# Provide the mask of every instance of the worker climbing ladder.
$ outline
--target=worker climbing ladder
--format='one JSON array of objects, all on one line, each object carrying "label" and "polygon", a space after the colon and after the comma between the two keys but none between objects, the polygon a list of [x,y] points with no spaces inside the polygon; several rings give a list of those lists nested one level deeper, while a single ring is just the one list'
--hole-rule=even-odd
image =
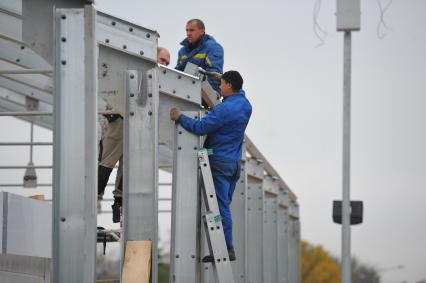
[{"label": "worker climbing ladder", "polygon": [[232,270],[224,235],[219,209],[211,171],[208,158],[208,153],[207,149],[203,149],[198,152],[198,161],[202,177],[202,191],[206,212],[203,218],[205,226],[207,242],[210,253],[214,259],[212,263],[213,267],[213,271],[216,282],[223,283],[234,282]]}]

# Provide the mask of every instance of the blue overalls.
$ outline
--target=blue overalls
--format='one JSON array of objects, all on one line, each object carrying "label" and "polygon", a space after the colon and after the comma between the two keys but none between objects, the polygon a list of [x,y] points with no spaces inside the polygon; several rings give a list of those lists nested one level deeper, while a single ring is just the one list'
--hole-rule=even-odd
[{"label": "blue overalls", "polygon": [[203,147],[213,150],[213,154],[209,156],[212,174],[221,215],[227,248],[229,249],[233,248],[232,229],[232,218],[230,206],[232,200],[232,196],[239,178],[241,169],[240,161],[242,156],[242,148],[244,137],[244,133],[252,112],[252,107],[247,99],[243,90],[224,99],[222,103],[215,106],[205,117],[200,120],[193,119],[182,114],[178,121],[185,129],[193,133],[201,136],[207,134],[207,138]]},{"label": "blue overalls", "polygon": [[[180,43],[183,47],[179,50],[178,55],[178,61],[175,69],[182,71],[184,71],[187,63],[190,62],[202,68],[207,71],[212,72],[216,72],[223,73],[224,53],[222,46],[218,43],[215,40],[211,35],[205,34],[200,40],[197,46],[191,47],[187,38]],[[208,78],[208,81],[215,91],[219,92],[219,82]]]}]

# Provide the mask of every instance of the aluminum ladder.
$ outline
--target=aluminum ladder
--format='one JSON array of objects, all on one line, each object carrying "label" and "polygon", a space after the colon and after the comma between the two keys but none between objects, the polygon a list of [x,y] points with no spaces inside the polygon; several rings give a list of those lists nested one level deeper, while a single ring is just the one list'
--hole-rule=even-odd
[{"label": "aluminum ladder", "polygon": [[212,263],[215,280],[219,283],[234,283],[233,273],[226,245],[219,208],[216,196],[212,174],[210,168],[207,149],[201,149],[198,153],[198,162],[202,177],[202,183],[201,185],[206,212],[203,216],[203,221],[205,225],[207,242],[210,253],[214,259]]}]

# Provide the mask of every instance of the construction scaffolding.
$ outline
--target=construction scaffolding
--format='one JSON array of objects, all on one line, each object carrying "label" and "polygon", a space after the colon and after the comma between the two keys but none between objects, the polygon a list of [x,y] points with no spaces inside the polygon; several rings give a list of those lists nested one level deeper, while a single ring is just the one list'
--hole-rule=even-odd
[{"label": "construction scaffolding", "polygon": [[[14,1],[0,0],[0,88],[0,116],[12,116],[53,131],[53,143],[28,142],[0,143],[1,146],[53,146],[53,183],[53,202],[35,200],[5,192],[0,195],[1,234],[0,282],[96,282],[97,205],[97,134],[99,114],[121,114],[124,119],[123,221],[121,230],[112,237],[120,237],[121,249],[121,274],[124,268],[124,252],[129,241],[148,241],[152,242],[150,282],[158,283],[158,228],[160,171],[172,172],[170,282],[214,282],[211,264],[199,262],[207,251],[206,237],[202,228],[202,204],[197,153],[202,148],[202,139],[188,132],[169,119],[170,108],[179,107],[187,115],[199,120],[207,112],[201,105],[202,99],[212,106],[220,102],[217,95],[195,66],[190,65],[182,72],[156,64],[158,33],[154,31],[95,10],[93,5],[82,0],[32,0]],[[300,232],[299,209],[296,197],[250,139],[246,136],[243,153],[241,174],[232,203],[236,259],[232,264],[234,282],[279,282],[300,283]],[[42,167],[31,163],[20,167],[28,170],[28,186],[50,185],[37,183],[34,169]],[[15,168],[2,164],[0,169]],[[30,222],[44,225],[21,225]],[[40,237],[41,233],[47,233],[50,237]],[[17,237],[21,232],[27,237]]]}]

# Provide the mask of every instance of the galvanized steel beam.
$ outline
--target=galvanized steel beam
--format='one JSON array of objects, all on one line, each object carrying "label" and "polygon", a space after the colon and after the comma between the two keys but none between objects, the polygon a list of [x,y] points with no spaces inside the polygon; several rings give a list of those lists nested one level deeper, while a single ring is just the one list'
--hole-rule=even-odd
[{"label": "galvanized steel beam", "polygon": [[[197,236],[199,238],[199,229],[198,224],[200,220],[200,192],[198,184],[198,161],[197,154],[200,144],[200,138],[184,129],[180,124],[176,124],[175,132],[173,176],[172,209],[171,256],[170,282],[183,283],[194,283],[198,282],[198,275],[200,267]],[[183,112],[183,114],[193,118],[200,116],[199,112]]]},{"label": "galvanized steel beam", "polygon": [[94,35],[95,11],[90,5],[83,9],[56,9],[55,14],[55,92],[54,163],[53,217],[53,282],[76,282],[91,283],[95,281],[96,238],[96,167],[96,121],[97,117],[96,108],[96,69],[97,55]]}]

